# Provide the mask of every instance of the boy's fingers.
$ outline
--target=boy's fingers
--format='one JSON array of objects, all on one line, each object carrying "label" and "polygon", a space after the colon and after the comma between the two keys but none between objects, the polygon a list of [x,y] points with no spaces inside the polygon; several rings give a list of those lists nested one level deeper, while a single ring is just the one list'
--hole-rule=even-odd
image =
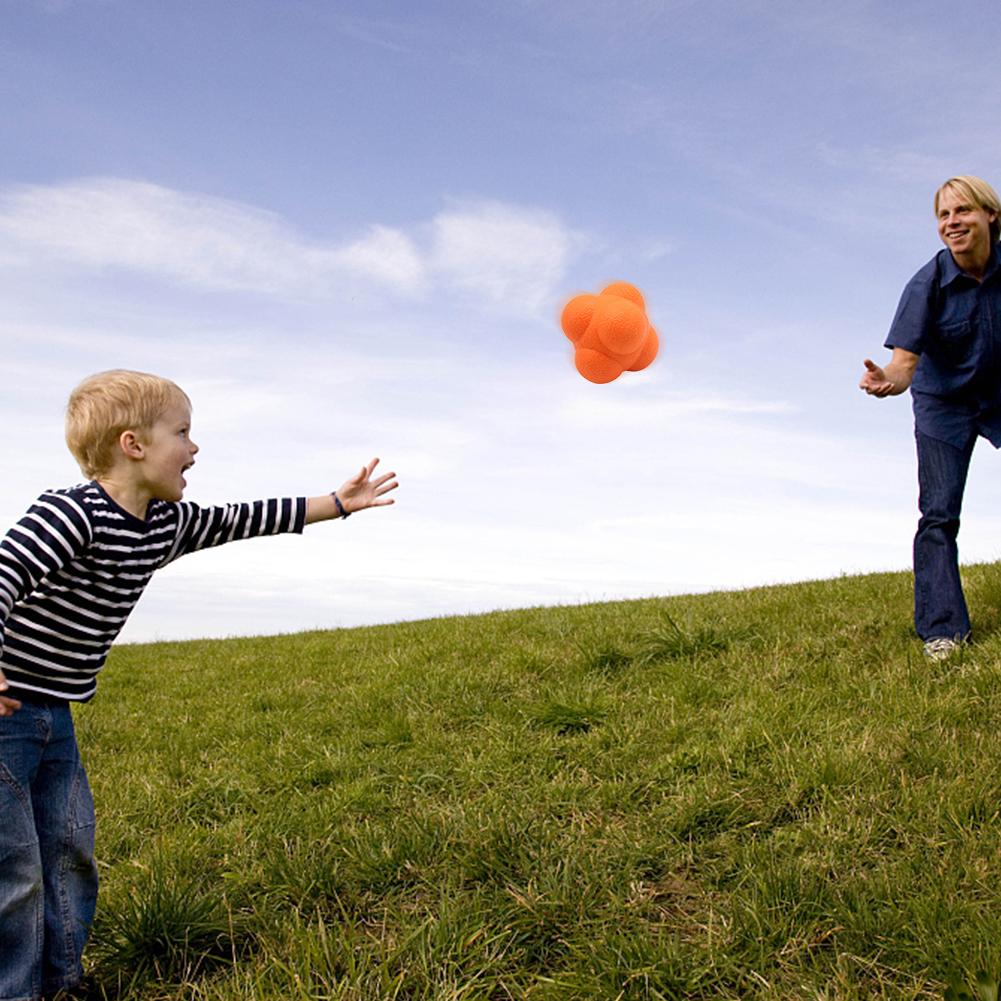
[{"label": "boy's fingers", "polygon": [[[6,716],[11,715],[21,708],[21,702],[8,696],[0,695],[0,716]],[[8,690],[9,686],[2,671],[0,671],[0,691]]]},{"label": "boy's fingers", "polygon": [[21,702],[6,696],[0,696],[0,716],[8,716],[21,709]]}]

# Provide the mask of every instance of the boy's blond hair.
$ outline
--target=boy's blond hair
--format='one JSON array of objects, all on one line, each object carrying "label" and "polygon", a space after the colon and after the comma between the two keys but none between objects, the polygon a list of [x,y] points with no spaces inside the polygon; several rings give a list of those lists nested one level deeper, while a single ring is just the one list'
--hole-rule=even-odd
[{"label": "boy's blond hair", "polygon": [[85,476],[96,479],[107,473],[113,464],[115,451],[121,434],[128,430],[141,434],[150,432],[157,421],[171,405],[183,400],[190,408],[190,399],[173,381],[151,374],[127,370],[110,370],[87,377],[71,392],[66,411],[65,436],[67,444]]},{"label": "boy's blond hair", "polygon": [[991,243],[997,243],[1001,237],[1001,202],[997,193],[989,183],[974,175],[959,175],[944,182],[935,193],[934,202],[934,213],[938,215],[940,195],[949,188],[963,198],[987,212],[995,214],[995,219],[989,224],[989,230]]}]

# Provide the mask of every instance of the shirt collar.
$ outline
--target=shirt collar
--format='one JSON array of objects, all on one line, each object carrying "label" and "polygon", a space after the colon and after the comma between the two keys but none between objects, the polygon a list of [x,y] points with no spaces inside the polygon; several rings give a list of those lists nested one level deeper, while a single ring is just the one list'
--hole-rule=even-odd
[{"label": "shirt collar", "polygon": [[996,241],[992,247],[992,253],[985,272],[985,279],[995,273],[1001,266],[1001,245]]},{"label": "shirt collar", "polygon": [[[950,251],[945,248],[942,269],[941,287],[946,286],[959,277],[968,277],[956,263]],[[998,242],[994,242],[991,249],[991,253],[984,276],[985,280],[995,272],[1001,265],[1001,246]]]}]

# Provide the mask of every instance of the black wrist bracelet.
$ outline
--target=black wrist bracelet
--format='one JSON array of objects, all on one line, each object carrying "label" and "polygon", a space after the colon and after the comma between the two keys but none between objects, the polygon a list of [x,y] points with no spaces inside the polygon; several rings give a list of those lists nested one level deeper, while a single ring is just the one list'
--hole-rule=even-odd
[{"label": "black wrist bracelet", "polygon": [[340,499],[334,491],[331,495],[334,501],[340,517],[344,519],[350,516],[350,512],[346,511]]}]

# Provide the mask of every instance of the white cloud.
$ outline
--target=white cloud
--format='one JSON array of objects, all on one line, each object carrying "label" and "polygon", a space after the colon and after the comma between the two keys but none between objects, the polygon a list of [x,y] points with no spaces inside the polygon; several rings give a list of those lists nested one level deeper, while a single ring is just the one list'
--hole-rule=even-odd
[{"label": "white cloud", "polygon": [[469,293],[516,312],[532,312],[549,307],[573,253],[582,245],[583,237],[568,228],[551,212],[493,202],[479,202],[439,214],[433,221],[432,263],[436,272],[448,282]]},{"label": "white cloud", "polygon": [[412,241],[402,231],[374,224],[367,236],[334,253],[333,258],[347,269],[365,277],[369,277],[406,292],[416,292],[424,283],[424,266]]},{"label": "white cloud", "polygon": [[0,259],[8,266],[53,260],[90,269],[120,269],[206,289],[236,290],[280,297],[329,299],[360,282],[407,298],[423,293],[433,277],[441,289],[471,295],[521,314],[549,306],[574,252],[583,245],[583,239],[548,211],[495,202],[475,202],[441,212],[417,231],[431,234],[426,244],[400,229],[374,223],[363,236],[346,243],[311,241],[275,213],[235,201],[118,178],[94,178],[48,186],[18,186],[0,192]]},{"label": "white cloud", "polygon": [[[55,186],[19,186],[0,195],[0,237],[28,252],[93,268],[121,268],[207,288],[250,291],[283,296],[330,294],[330,286],[342,286],[347,279],[360,277],[402,293],[413,293],[421,284],[424,271],[412,242],[402,232],[375,225],[365,237],[345,246],[309,242],[276,214],[233,201],[200,194],[185,193],[149,183],[99,177]],[[10,261],[14,255],[9,245],[3,255]]]}]

